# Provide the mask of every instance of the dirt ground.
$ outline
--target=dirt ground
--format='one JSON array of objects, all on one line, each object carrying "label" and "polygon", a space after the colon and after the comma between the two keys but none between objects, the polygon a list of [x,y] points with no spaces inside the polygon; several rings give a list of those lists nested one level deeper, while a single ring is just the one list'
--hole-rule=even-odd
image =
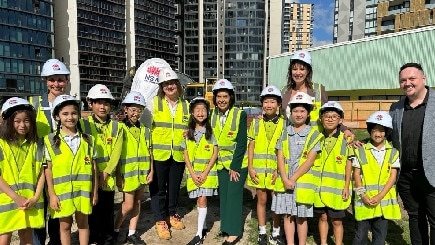
[{"label": "dirt ground", "polygon": [[[138,224],[137,231],[140,235],[147,245],[175,244],[179,245],[186,244],[196,235],[197,219],[196,200],[188,198],[185,188],[180,190],[179,207],[178,212],[183,218],[186,228],[179,231],[175,230],[171,230],[172,234],[172,239],[168,240],[160,240],[155,231],[150,202],[149,193],[145,193],[144,198],[142,202],[140,220]],[[217,236],[220,230],[219,209],[219,201],[218,197],[212,197],[208,199],[208,205],[207,224],[209,231],[205,240],[204,244],[214,245],[223,243],[224,239]],[[252,194],[249,190],[245,189],[244,198],[248,205],[244,205],[243,212],[243,219],[246,221],[251,219],[251,215],[252,211],[250,207],[252,202]],[[119,237],[120,242],[125,237],[128,230],[128,221],[126,220],[122,226]],[[249,244],[247,240],[248,238],[248,222],[245,222],[244,236],[238,244],[245,245]],[[115,212],[120,208],[120,204],[122,201],[122,193],[116,193],[115,198]],[[78,244],[78,236],[77,227],[73,224],[72,244]],[[15,245],[19,245],[18,238],[15,233],[11,244]]]}]

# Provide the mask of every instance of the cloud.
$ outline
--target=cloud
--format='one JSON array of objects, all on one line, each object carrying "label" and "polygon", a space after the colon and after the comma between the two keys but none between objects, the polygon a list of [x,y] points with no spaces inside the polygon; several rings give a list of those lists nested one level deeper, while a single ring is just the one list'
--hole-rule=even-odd
[{"label": "cloud", "polygon": [[316,47],[325,45],[330,44],[334,43],[333,42],[331,38],[331,40],[318,40],[318,39],[314,37],[313,40],[313,46],[311,47]]},{"label": "cloud", "polygon": [[325,3],[324,1],[319,1],[318,3],[314,5],[314,29],[319,29],[317,30],[332,34],[333,30],[334,10],[334,2]]}]

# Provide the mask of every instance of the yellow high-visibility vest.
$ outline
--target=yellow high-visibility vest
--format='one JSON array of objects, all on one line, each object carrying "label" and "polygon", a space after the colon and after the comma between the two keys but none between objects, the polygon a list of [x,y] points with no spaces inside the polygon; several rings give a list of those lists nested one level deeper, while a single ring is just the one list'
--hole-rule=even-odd
[{"label": "yellow high-visibility vest", "polygon": [[92,209],[91,200],[91,195],[93,190],[92,159],[94,150],[95,140],[91,135],[87,136],[91,139],[89,144],[81,135],[80,140],[80,145],[75,156],[65,141],[61,137],[59,148],[54,147],[54,139],[55,134],[51,132],[48,136],[44,137],[44,142],[47,148],[52,164],[52,170],[54,190],[57,197],[59,197],[61,209],[57,211],[50,209],[50,213],[51,217],[56,218],[66,217],[70,216],[76,212],[80,212],[84,214],[91,214]]},{"label": "yellow high-visibility vest", "polygon": [[[365,145],[356,149],[355,154],[358,159],[361,166],[362,180],[362,184],[366,191],[366,195],[373,197],[382,191],[390,176],[391,165],[398,159],[399,155],[398,149],[393,148],[387,141],[385,145],[386,152],[382,166],[379,165],[371,153],[370,149]],[[366,206],[359,196],[355,195],[354,205],[355,211],[355,219],[359,221],[383,216],[386,219],[392,220],[395,219],[401,219],[401,213],[397,198],[395,184],[384,197],[378,206]]]},{"label": "yellow high-visibility vest", "polygon": [[[29,147],[23,165],[19,168],[11,148],[7,142],[1,139],[0,140],[0,163],[1,177],[10,187],[14,191],[19,195],[26,198],[31,198],[35,195],[38,179],[42,167],[43,155],[43,149],[44,147],[42,141],[36,143],[32,143]],[[27,210],[20,210],[12,199],[5,193],[0,191],[0,234],[11,232],[27,228],[43,228],[45,223],[44,212],[43,193],[32,208]]]},{"label": "yellow high-visibility vest", "polygon": [[[194,141],[186,139],[186,148],[188,152],[189,160],[196,174],[201,174],[207,167],[214,152],[214,147],[213,142],[207,140],[203,134],[198,144]],[[216,189],[218,186],[217,167],[215,163],[209,172],[206,181],[199,187],[206,188]],[[198,188],[192,179],[186,167],[187,180],[186,183],[188,192],[195,190]]]},{"label": "yellow high-visibility vest", "polygon": [[161,161],[168,160],[172,155],[174,160],[178,162],[184,162],[183,150],[181,149],[181,145],[184,139],[184,130],[186,129],[189,118],[188,102],[180,99],[179,98],[177,108],[174,118],[172,115],[170,109],[165,101],[157,95],[154,99],[153,128],[152,130],[153,146],[152,148],[154,160]]},{"label": "yellow high-visibility vest", "polygon": [[141,185],[146,184],[146,179],[150,169],[151,160],[149,152],[149,147],[151,142],[150,135],[150,130],[141,123],[139,138],[136,138],[130,131],[128,127],[123,124],[124,129],[125,131],[124,136],[123,147],[118,168],[124,180],[124,188],[120,191],[126,192],[130,192],[138,189]]},{"label": "yellow high-visibility vest", "polygon": [[38,96],[33,96],[29,97],[29,103],[31,103],[35,109],[36,113],[36,124],[38,137],[42,138],[47,135],[53,132],[52,118],[51,113],[51,108],[49,104],[47,93],[42,94],[44,95]]}]

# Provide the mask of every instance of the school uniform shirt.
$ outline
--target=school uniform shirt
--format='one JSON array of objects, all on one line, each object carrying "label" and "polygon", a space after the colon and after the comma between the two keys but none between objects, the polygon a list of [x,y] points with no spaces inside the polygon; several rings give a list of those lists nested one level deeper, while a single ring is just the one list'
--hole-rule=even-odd
[{"label": "school uniform shirt", "polygon": [[[218,195],[218,190],[216,189],[206,188],[200,187],[190,192],[189,193],[189,198],[196,198],[202,196],[211,196]],[[205,133],[207,128],[203,127],[201,129],[197,130],[195,128],[194,137],[197,145]],[[217,142],[213,134],[212,133],[210,140],[214,146],[217,146]],[[187,149],[186,142],[187,141],[183,141],[180,147],[184,150],[183,151]],[[187,166],[186,169],[187,171]]]},{"label": "school uniform shirt", "polygon": [[[303,129],[299,132],[296,132],[293,126],[289,125],[283,133],[283,135],[278,141],[276,147],[277,150],[282,150],[282,144],[285,134],[289,134],[289,143],[290,159],[284,159],[285,163],[289,165],[289,171],[288,178],[292,176],[296,172],[299,167],[299,161],[302,154],[305,142],[310,131],[312,127],[308,125]],[[299,217],[313,217],[313,205],[309,205],[301,204],[296,203],[296,199],[294,190],[286,190],[286,193],[274,193],[272,200],[271,210],[278,214],[288,214]],[[319,141],[313,148],[312,150],[317,152],[321,151],[321,147]]]},{"label": "school uniform shirt", "polygon": [[[70,148],[74,155],[76,154],[80,145],[80,139],[81,137],[78,131],[74,136],[70,136],[61,131],[59,135],[65,142]],[[48,152],[47,146],[44,146],[44,153],[46,161],[51,161],[51,158]],[[97,157],[97,152],[95,147],[94,146],[93,159],[91,160],[95,160]]]},{"label": "school uniform shirt", "polygon": [[[380,148],[382,149],[379,149],[374,146],[370,143],[369,144],[368,142],[366,147],[369,148],[371,153],[376,160],[379,166],[382,167],[383,162],[385,157],[386,151],[385,145]],[[352,166],[356,168],[361,168],[358,158],[357,158],[353,156],[351,159],[352,161]],[[394,168],[399,169],[400,167],[400,160],[398,157],[393,163],[390,168]]]}]

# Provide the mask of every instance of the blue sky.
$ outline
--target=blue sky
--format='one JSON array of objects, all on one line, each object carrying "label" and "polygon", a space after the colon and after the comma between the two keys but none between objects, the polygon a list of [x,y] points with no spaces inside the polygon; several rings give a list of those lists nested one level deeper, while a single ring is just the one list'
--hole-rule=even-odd
[{"label": "blue sky", "polygon": [[334,15],[333,11],[334,7],[334,0],[294,0],[291,2],[310,3],[314,3],[314,17],[313,46],[320,46],[326,44],[332,43],[333,29],[333,21]]}]

